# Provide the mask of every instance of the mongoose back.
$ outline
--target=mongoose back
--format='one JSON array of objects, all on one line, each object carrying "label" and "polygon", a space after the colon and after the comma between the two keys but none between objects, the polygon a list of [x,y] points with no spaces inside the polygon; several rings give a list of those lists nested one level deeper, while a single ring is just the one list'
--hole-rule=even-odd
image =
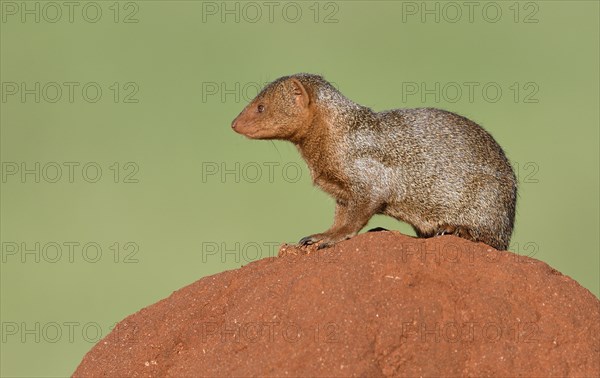
[{"label": "mongoose back", "polygon": [[321,249],[356,235],[374,214],[384,214],[411,224],[419,237],[453,234],[474,241],[480,241],[502,251],[508,248],[514,224],[517,186],[514,172],[502,149],[487,131],[471,120],[450,112],[433,108],[399,109],[377,112],[349,100],[321,76],[303,73],[280,78],[267,85],[232,122],[232,129],[252,139],[277,139],[293,142],[308,165],[314,183],[336,200],[335,222],[327,231],[302,238],[299,243],[303,245],[318,243]]}]

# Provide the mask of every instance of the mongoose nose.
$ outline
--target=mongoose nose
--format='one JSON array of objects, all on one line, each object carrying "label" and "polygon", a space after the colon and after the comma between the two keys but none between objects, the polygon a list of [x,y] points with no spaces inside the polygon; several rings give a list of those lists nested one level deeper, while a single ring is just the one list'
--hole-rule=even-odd
[{"label": "mongoose nose", "polygon": [[236,128],[237,118],[233,120],[231,125],[232,129],[235,129]]}]

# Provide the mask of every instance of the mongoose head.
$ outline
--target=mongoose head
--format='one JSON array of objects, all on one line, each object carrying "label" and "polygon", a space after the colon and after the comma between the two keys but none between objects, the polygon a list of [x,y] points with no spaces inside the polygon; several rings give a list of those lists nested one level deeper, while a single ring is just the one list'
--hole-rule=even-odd
[{"label": "mongoose head", "polygon": [[288,76],[279,79],[267,85],[246,107],[235,119],[231,126],[236,132],[253,139],[273,139],[288,140],[294,142],[301,140],[309,125],[312,115],[310,97],[306,87],[295,77]]}]

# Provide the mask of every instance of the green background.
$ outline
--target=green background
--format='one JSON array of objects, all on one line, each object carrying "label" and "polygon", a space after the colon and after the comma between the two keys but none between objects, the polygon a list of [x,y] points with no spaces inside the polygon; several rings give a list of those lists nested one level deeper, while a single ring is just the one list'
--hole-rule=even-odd
[{"label": "green background", "polygon": [[[232,132],[230,123],[262,84],[284,75],[303,71],[322,74],[351,99],[378,110],[401,107],[436,106],[460,113],[484,125],[503,147],[519,174],[518,212],[511,250],[540,259],[571,277],[599,296],[599,6],[597,1],[495,2],[482,13],[487,2],[477,3],[471,20],[462,2],[460,18],[446,3],[427,2],[428,9],[439,7],[439,23],[432,14],[421,20],[422,2],[358,1],[276,3],[272,21],[263,3],[227,2],[234,13],[220,17],[222,2],[176,1],[96,2],[103,12],[98,22],[89,22],[81,15],[86,2],[77,3],[71,23],[64,7],[62,18],[52,23],[56,11],[43,2],[27,2],[30,7],[40,6],[40,23],[28,14],[24,23],[6,1],[2,1],[1,46],[1,79],[5,98],[1,105],[1,156],[4,178],[1,190],[1,313],[2,325],[1,376],[63,376],[71,374],[95,340],[116,322],[201,277],[242,266],[252,259],[277,253],[274,244],[297,241],[300,237],[326,229],[332,223],[334,202],[311,184],[307,169],[291,143],[248,140]],[[379,215],[367,227],[381,226],[413,235],[409,226]],[[13,163],[33,169],[40,162],[40,182],[36,184],[34,175],[7,175]],[[100,85],[103,96],[96,102],[87,102],[80,90],[89,82]],[[33,88],[40,82],[40,103],[35,103],[35,95],[12,94],[11,82]],[[440,82],[440,97],[405,92],[412,82],[430,89]],[[100,179],[92,184],[93,169],[83,178],[82,167],[89,162],[103,170]],[[79,82],[71,103],[64,82]],[[55,183],[48,182],[55,176],[53,162],[61,166],[63,176]],[[463,82],[478,82],[471,99]],[[71,184],[65,162],[77,164]],[[55,88],[47,82],[62,86],[63,94],[54,104]],[[95,263],[95,249],[84,249],[90,242],[102,249]],[[65,242],[78,243],[70,257]],[[86,7],[88,20],[95,17],[93,5]],[[60,259],[56,255],[53,242],[63,246]],[[297,7],[303,12],[299,20],[293,23]],[[495,87],[501,87],[502,95],[495,101]],[[458,84],[464,90],[460,97],[454,91]],[[493,23],[497,7],[503,14]],[[256,4],[263,14],[256,20]],[[114,83],[120,88],[117,102]]]}]

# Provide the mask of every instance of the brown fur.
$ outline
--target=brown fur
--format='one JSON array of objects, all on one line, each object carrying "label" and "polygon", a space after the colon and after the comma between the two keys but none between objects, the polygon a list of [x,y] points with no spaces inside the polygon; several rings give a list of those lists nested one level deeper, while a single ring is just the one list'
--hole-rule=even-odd
[{"label": "brown fur", "polygon": [[391,110],[377,113],[346,98],[321,76],[309,74],[298,74],[278,79],[266,86],[231,124],[235,131],[254,139],[274,139],[287,140],[295,144],[308,165],[314,183],[336,199],[335,221],[331,228],[324,232],[303,238],[301,244],[320,243],[319,247],[326,247],[356,235],[374,214],[385,214],[412,225],[419,237],[452,234],[475,241],[481,241],[498,249],[507,249],[513,229],[516,203],[516,178],[503,150],[485,130],[475,123],[454,113],[432,108]]}]

